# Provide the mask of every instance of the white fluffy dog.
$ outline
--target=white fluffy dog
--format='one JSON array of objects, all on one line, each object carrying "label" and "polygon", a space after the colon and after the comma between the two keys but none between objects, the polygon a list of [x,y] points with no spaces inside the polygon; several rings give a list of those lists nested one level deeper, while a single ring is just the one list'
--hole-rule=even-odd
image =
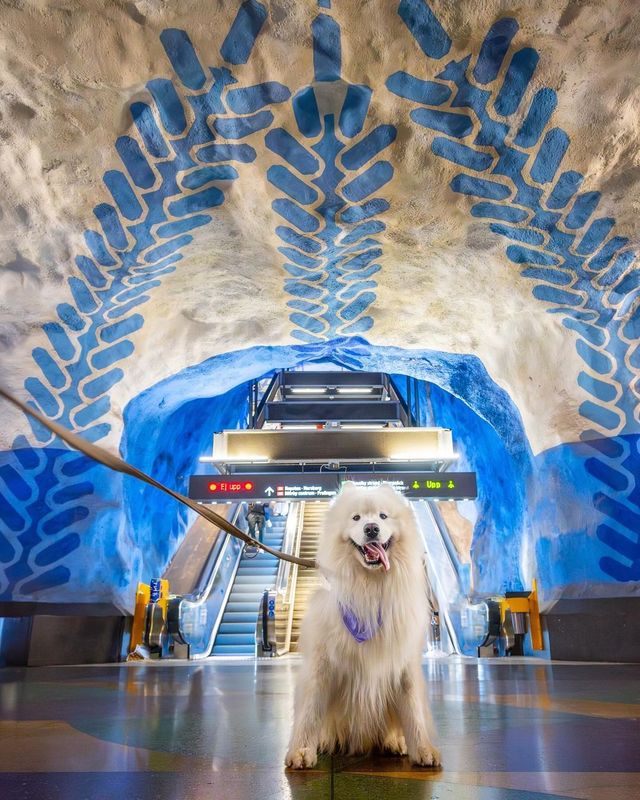
[{"label": "white fluffy dog", "polygon": [[408,754],[414,765],[438,766],[441,758],[432,742],[426,688],[420,660],[427,629],[428,609],[427,588],[423,552],[411,504],[387,484],[368,490],[347,482],[328,510],[325,531],[320,539],[317,560],[331,587],[319,590],[311,600],[302,625],[301,644],[304,660],[296,689],[294,723],[285,765],[298,770],[315,766],[318,752],[365,753],[376,747],[394,754]]}]

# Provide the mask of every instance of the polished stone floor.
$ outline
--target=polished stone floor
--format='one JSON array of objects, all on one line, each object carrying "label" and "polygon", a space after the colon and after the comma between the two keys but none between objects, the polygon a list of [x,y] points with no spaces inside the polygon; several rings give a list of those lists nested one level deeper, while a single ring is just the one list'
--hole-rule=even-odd
[{"label": "polished stone floor", "polygon": [[588,800],[639,800],[640,794],[640,667],[631,665],[543,664],[539,662],[448,659],[424,664],[445,767],[440,771],[413,769],[404,758],[323,758],[315,771],[287,773],[282,766],[291,717],[293,677],[300,663],[293,658],[266,662],[208,662],[177,665],[151,664],[0,670],[0,799],[5,800],[103,800],[199,800],[203,799],[312,800],[316,798],[414,800],[538,800],[561,797]]}]

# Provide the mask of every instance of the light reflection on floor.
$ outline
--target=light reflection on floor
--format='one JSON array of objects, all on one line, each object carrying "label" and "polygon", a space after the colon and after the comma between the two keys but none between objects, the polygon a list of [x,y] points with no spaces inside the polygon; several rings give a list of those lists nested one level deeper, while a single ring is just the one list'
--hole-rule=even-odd
[{"label": "light reflection on floor", "polygon": [[443,771],[412,769],[406,759],[374,756],[363,758],[323,757],[314,771],[286,773],[282,765],[290,725],[293,677],[300,663],[296,658],[267,661],[218,661],[195,664],[151,664],[0,670],[0,796],[4,800],[100,798],[172,800],[226,798],[313,800],[317,798],[432,800],[533,800],[561,797],[585,800],[638,800],[640,796],[640,666],[630,665],[543,664],[539,662],[448,659],[424,664],[444,762]]}]

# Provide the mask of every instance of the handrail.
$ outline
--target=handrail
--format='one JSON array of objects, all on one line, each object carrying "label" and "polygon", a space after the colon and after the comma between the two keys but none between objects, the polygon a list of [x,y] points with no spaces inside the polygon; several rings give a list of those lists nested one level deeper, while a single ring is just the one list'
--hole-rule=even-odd
[{"label": "handrail", "polygon": [[[232,566],[225,588],[224,594],[211,629],[207,643],[200,653],[190,655],[190,659],[197,660],[208,658],[211,654],[230,594],[234,584],[242,553],[241,547],[235,555],[235,561]],[[219,555],[216,561],[214,568],[211,572],[201,599],[196,605],[204,605],[210,597],[217,576],[229,548],[234,544],[233,537],[227,534]],[[238,520],[244,504],[238,504],[233,516],[234,522]]]},{"label": "handrail", "polygon": [[[294,563],[290,570],[288,583],[287,582],[285,595],[282,602],[282,608],[288,610],[286,627],[285,642],[283,652],[289,652],[291,640],[291,635],[295,605],[298,571],[298,565]],[[297,556],[299,555],[303,531],[305,503],[301,501],[298,505],[298,515],[292,552]]]},{"label": "handrail", "polygon": [[414,418],[410,408],[401,393],[394,380],[388,375],[389,386],[395,398],[399,403],[405,415],[406,420],[403,420],[405,427],[415,427],[415,418]]},{"label": "handrail", "polygon": [[430,512],[438,529],[449,557],[449,560],[459,579],[462,579],[458,554],[452,541],[447,527],[443,519],[440,511],[436,506],[434,501],[424,501],[428,506]]},{"label": "handrail", "polygon": [[[205,601],[209,595],[219,569],[222,556],[228,540],[229,534],[227,533],[223,538],[216,555],[211,559],[211,555],[216,548],[217,542],[209,556],[207,561],[211,560],[208,578],[203,588],[199,587],[198,592],[183,596],[195,605]],[[235,525],[242,509],[242,504],[237,504],[232,512],[230,521]],[[209,563],[206,563],[205,570],[209,568]]]},{"label": "handrail", "polygon": [[[304,514],[306,503],[300,502],[296,529],[292,552],[297,555],[300,551],[304,524]],[[287,584],[287,589],[284,603],[293,605],[295,600],[295,593],[298,573],[297,564],[293,564],[291,571],[290,578]]]},{"label": "handrail", "polygon": [[[299,511],[298,504],[290,503],[282,546],[282,550],[287,553],[293,553],[295,548],[295,541],[298,527]],[[279,564],[275,584],[276,592],[281,595],[285,593],[291,569],[291,562],[281,560]]]},{"label": "handrail", "polygon": [[280,373],[276,372],[270,382],[257,405],[253,417],[253,428],[261,428],[263,421],[261,417],[268,399],[280,378]]}]

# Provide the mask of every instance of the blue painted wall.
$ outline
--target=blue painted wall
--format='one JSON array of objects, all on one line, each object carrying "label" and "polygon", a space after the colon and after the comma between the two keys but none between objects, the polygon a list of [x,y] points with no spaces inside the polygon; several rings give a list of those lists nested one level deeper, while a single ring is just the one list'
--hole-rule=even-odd
[{"label": "blue painted wall", "polygon": [[[547,600],[564,594],[606,596],[619,593],[621,582],[637,581],[634,562],[613,556],[611,544],[621,551],[627,545],[621,534],[602,524],[602,515],[620,513],[601,492],[598,506],[590,502],[600,484],[591,474],[594,444],[564,445],[532,457],[519,413],[507,394],[494,384],[477,358],[429,351],[374,346],[363,339],[349,337],[326,343],[283,347],[259,347],[222,355],[187,369],[141,394],[127,406],[121,452],[131,462],[178,490],[185,491],[188,475],[201,469],[197,458],[211,451],[211,433],[243,424],[247,409],[247,380],[321,359],[355,370],[397,370],[432,384],[428,398],[423,387],[422,409],[429,411],[424,421],[453,428],[461,465],[479,472],[478,516],[473,542],[474,589],[481,594],[519,588],[535,575]],[[2,455],[4,475],[14,496],[25,496],[12,513],[34,520],[23,535],[5,540],[2,559],[14,562],[4,570],[4,598],[72,600],[80,593],[87,599],[117,601],[126,605],[137,580],[159,574],[179,543],[189,521],[186,511],[161,493],[101,468],[66,450],[43,448]],[[42,477],[38,499],[30,503],[21,473],[10,470],[9,462],[19,456],[27,465],[37,460]],[[597,452],[600,460],[605,447],[627,446],[630,473],[636,466],[638,438],[627,440],[604,439]],[[54,499],[64,510],[51,512],[41,502],[62,491],[68,495]],[[64,491],[58,488],[62,476],[76,476],[64,482]],[[213,385],[221,392],[213,398],[208,393]]]},{"label": "blue painted wall", "polygon": [[[385,76],[384,99],[402,103],[408,128],[426,133],[424,156],[456,165],[450,188],[505,246],[505,257],[530,285],[532,300],[559,317],[585,367],[577,380],[586,397],[579,410],[585,424],[580,443],[566,443],[531,460],[518,411],[473,356],[374,347],[360,336],[371,330],[394,165],[395,126],[369,124],[373,88],[351,81],[343,52],[343,31],[325,1],[312,21],[308,79],[296,90],[274,81],[241,86],[233,70],[248,61],[268,20],[268,8],[256,0],[245,0],[239,7],[212,65],[206,65],[184,30],[166,29],[160,37],[174,75],[148,81],[148,99],[130,104],[131,131],[114,142],[122,167],[104,174],[105,196],[95,208],[96,227],[85,232],[86,249],[75,258],[76,272],[69,280],[69,298],[41,325],[48,344],[33,350],[33,365],[23,384],[32,404],[95,442],[110,433],[111,394],[136,352],[131,336],[145,328],[145,305],[165,276],[180,269],[185,247],[212,221],[225,201],[225,187],[239,179],[239,166],[261,158],[267,180],[281,193],[272,201],[291,335],[301,347],[259,348],[188,367],[164,387],[191,385],[191,409],[176,395],[154,426],[144,396],[131,401],[122,442],[124,454],[170,481],[181,481],[201,446],[202,427],[188,424],[205,410],[211,377],[220,378],[218,397],[269,369],[329,356],[348,366],[409,374],[434,383],[464,404],[439,396],[439,412],[483,445],[465,457],[485,469],[496,458],[510,477],[499,492],[483,488],[474,547],[476,573],[481,586],[520,580],[518,566],[532,559],[548,591],[593,594],[640,592],[640,455],[636,371],[640,365],[640,313],[634,304],[640,282],[634,251],[611,217],[598,215],[599,191],[581,191],[584,174],[562,167],[571,139],[554,121],[557,92],[536,83],[537,49],[520,44],[517,19],[495,19],[478,50],[448,61],[456,31],[447,31],[426,0],[401,0],[396,10],[406,29],[407,45],[418,48],[423,66],[419,75],[399,70]],[[186,521],[175,511],[66,450],[35,423],[29,436],[16,436],[11,452],[0,454],[0,595],[6,598],[128,597],[136,575],[158,569],[179,538]],[[347,87],[343,105],[335,115],[320,115],[316,87],[340,81]],[[510,556],[494,575],[488,566],[503,544]],[[233,402],[220,399],[220,417],[235,425]],[[179,456],[173,444],[178,436],[189,444]],[[231,384],[220,366],[238,368]],[[152,538],[158,526],[167,532],[163,543]],[[280,106],[279,127],[274,126],[273,105]]]},{"label": "blue painted wall", "polygon": [[[451,428],[454,438],[454,448],[459,457],[451,469],[459,471],[473,471],[477,473],[478,497],[475,502],[477,517],[474,528],[471,554],[473,590],[479,594],[491,594],[524,589],[520,562],[523,539],[528,533],[528,521],[526,495],[532,471],[532,455],[519,419],[514,417],[509,443],[505,443],[494,427],[468,406],[464,400],[435,385],[422,382],[414,389],[420,396],[421,425]],[[406,400],[402,376],[397,376],[397,384]],[[508,405],[503,410],[503,414],[514,413]],[[519,428],[519,447],[514,441]]]}]

